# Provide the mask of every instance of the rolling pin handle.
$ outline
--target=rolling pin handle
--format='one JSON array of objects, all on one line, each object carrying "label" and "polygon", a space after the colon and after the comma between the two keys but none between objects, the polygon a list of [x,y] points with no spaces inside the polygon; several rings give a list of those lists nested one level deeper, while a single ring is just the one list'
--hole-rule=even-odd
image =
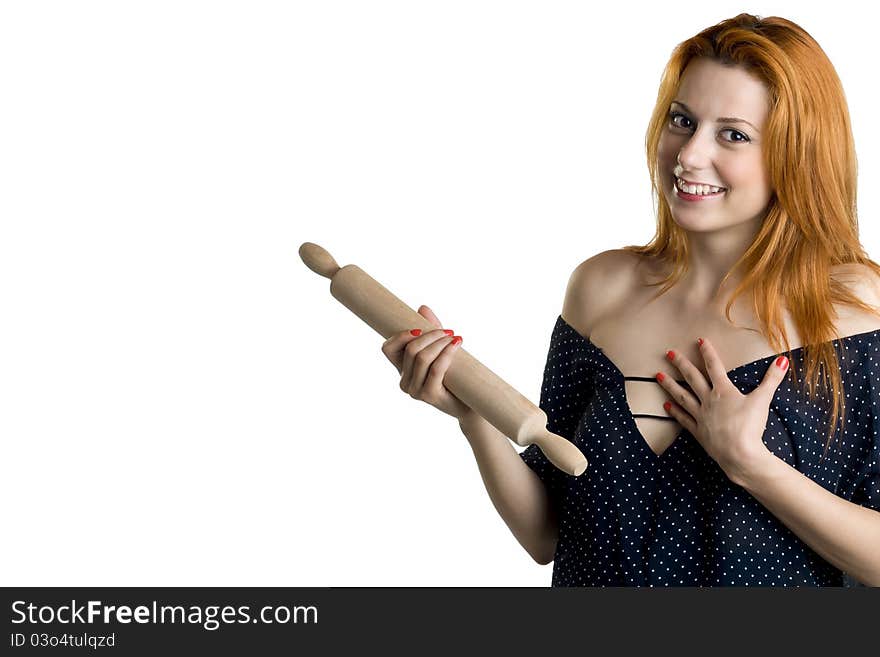
[{"label": "rolling pin handle", "polygon": [[328,251],[316,244],[309,242],[304,242],[299,249],[299,255],[304,263],[313,271],[327,278],[332,279],[340,267]]},{"label": "rolling pin handle", "polygon": [[558,435],[551,433],[545,429],[536,436],[533,442],[537,445],[551,463],[561,470],[573,476],[579,476],[587,469],[587,460],[583,454],[573,443]]}]

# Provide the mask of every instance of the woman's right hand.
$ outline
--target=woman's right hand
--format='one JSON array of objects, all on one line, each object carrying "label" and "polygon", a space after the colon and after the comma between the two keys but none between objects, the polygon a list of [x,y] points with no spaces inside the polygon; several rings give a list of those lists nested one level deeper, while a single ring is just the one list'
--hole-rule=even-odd
[{"label": "woman's right hand", "polygon": [[449,391],[443,384],[444,377],[461,342],[461,338],[453,335],[452,331],[443,329],[439,320],[429,307],[422,305],[417,311],[435,326],[436,330],[422,331],[417,337],[408,330],[391,335],[382,345],[382,351],[401,374],[400,388],[414,399],[423,401],[445,413],[460,420],[465,416],[473,413],[472,409]]}]

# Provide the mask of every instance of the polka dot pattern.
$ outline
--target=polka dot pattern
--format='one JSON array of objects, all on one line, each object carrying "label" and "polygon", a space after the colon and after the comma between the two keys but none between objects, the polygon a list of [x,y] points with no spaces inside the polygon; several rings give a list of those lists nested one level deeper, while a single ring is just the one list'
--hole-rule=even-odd
[{"label": "polka dot pattern", "polygon": [[[559,519],[559,537],[553,567],[552,586],[843,586],[847,576],[813,551],[744,489],[732,483],[687,430],[682,429],[674,442],[658,457],[639,433],[625,396],[624,376],[604,352],[558,316],[553,332],[542,384],[540,406],[548,416],[547,429],[574,442],[589,460],[588,471],[576,478],[554,467],[534,444],[523,450],[519,456],[542,480]],[[787,378],[779,385],[771,404],[763,440],[771,452],[829,491],[854,503],[880,511],[880,381],[880,329],[832,340],[840,359],[847,409],[846,423],[838,428],[824,458],[828,413],[823,389],[813,402]],[[744,395],[757,388],[775,355],[730,369],[728,376]],[[803,374],[802,347],[791,351],[792,364]]]}]

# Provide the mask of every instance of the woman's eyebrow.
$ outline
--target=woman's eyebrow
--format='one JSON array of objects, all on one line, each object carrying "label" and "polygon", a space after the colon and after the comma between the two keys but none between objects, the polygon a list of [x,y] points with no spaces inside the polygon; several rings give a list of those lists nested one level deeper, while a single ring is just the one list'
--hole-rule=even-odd
[{"label": "woman's eyebrow", "polygon": [[[748,125],[752,127],[756,132],[760,132],[755,126],[746,120],[734,117],[720,117],[716,119],[717,122],[730,123],[743,123]],[[681,102],[677,100],[671,102],[678,104],[688,112],[692,114],[695,114],[688,106]]]}]

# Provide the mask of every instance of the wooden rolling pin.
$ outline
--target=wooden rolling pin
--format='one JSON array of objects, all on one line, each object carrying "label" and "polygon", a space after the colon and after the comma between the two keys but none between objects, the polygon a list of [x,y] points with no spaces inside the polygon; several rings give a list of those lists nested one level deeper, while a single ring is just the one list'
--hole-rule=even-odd
[{"label": "wooden rolling pin", "polygon": [[[547,414],[459,346],[444,377],[443,384],[457,397],[505,435],[521,446],[537,444],[549,461],[566,473],[577,476],[586,471],[587,461],[584,455],[573,443],[546,429]],[[331,280],[330,291],[334,297],[386,339],[393,334],[416,328],[428,331],[436,329],[427,319],[409,307],[383,286],[357,266],[350,264],[340,268],[335,260],[324,248],[306,241],[299,249],[300,258],[311,270]]]}]

